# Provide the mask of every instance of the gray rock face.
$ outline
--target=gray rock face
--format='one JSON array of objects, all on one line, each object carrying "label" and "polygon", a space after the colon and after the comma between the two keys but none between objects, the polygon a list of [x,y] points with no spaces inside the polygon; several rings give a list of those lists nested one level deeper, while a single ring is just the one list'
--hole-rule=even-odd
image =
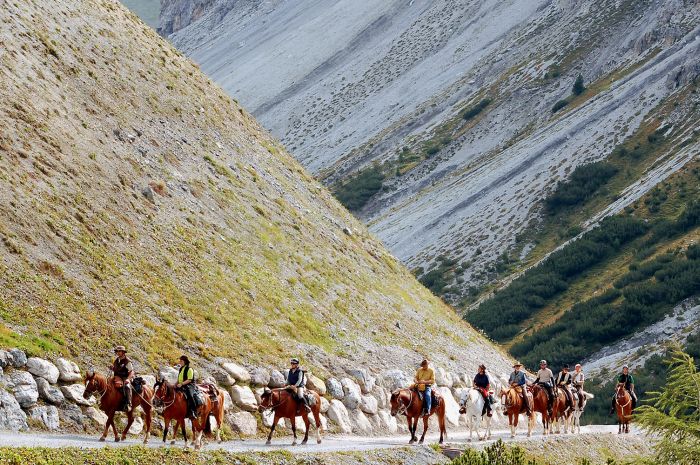
[{"label": "gray rock face", "polygon": [[348,413],[349,415],[351,427],[355,434],[363,435],[367,435],[371,434],[373,430],[372,425],[366,415],[360,410],[350,410]]},{"label": "gray rock face", "polygon": [[77,364],[73,362],[63,358],[59,358],[56,362],[56,366],[59,372],[59,380],[63,382],[74,383],[80,381],[82,377],[80,370]]},{"label": "gray rock face", "polygon": [[25,366],[27,362],[27,357],[25,353],[21,350],[17,349],[13,349],[9,351],[11,358],[11,363],[14,368],[21,368]]},{"label": "gray rock face", "polygon": [[[73,403],[65,403],[59,410],[59,417],[62,423],[77,426],[81,426],[85,424],[87,417],[83,413],[79,406]],[[106,422],[106,416],[105,418],[105,424]]]},{"label": "gray rock face", "polygon": [[60,426],[59,414],[58,409],[54,406],[35,406],[29,410],[29,417],[36,420],[40,420],[44,424],[47,429],[53,431],[58,430]]},{"label": "gray rock face", "polygon": [[327,413],[328,410],[330,406],[330,402],[324,397],[321,397],[320,400],[320,412],[324,414]]},{"label": "gray rock face", "polygon": [[26,415],[18,402],[14,396],[2,389],[0,389],[0,430],[18,431],[28,429],[26,418]]},{"label": "gray rock face", "polygon": [[272,369],[270,373],[270,380],[268,384],[269,388],[279,388],[284,386],[286,381],[284,375],[280,371]]},{"label": "gray rock face", "polygon": [[331,403],[327,412],[328,418],[336,424],[339,428],[342,433],[348,434],[352,432],[352,427],[347,409],[342,402],[336,399],[334,399],[329,402]]},{"label": "gray rock face", "polygon": [[236,405],[244,410],[253,412],[257,410],[257,401],[255,396],[251,389],[247,386],[240,386],[236,385],[231,388],[231,396],[233,401]]},{"label": "gray rock face", "polygon": [[65,398],[62,392],[58,387],[52,386],[43,378],[39,377],[35,379],[39,396],[45,401],[51,404],[58,405],[62,404],[64,402]]},{"label": "gray rock face", "polygon": [[12,362],[13,358],[9,352],[4,350],[0,350],[0,368],[5,368],[12,365]]},{"label": "gray rock face", "polygon": [[250,375],[250,381],[252,385],[259,386],[267,386],[270,382],[270,373],[267,369],[256,367],[251,370]]},{"label": "gray rock face", "polygon": [[435,379],[438,386],[442,386],[450,388],[453,386],[453,378],[452,374],[448,372],[442,367],[437,367],[435,371]]},{"label": "gray rock face", "polygon": [[234,385],[235,381],[231,375],[226,372],[222,370],[215,370],[212,375],[214,379],[219,386],[226,387],[230,387]]},{"label": "gray rock face", "polygon": [[52,363],[46,360],[36,357],[32,357],[27,360],[26,366],[29,372],[35,376],[44,378],[52,384],[57,383],[59,376],[59,369]]},{"label": "gray rock face", "polygon": [[8,379],[13,386],[12,391],[17,401],[24,409],[32,406],[37,402],[39,394],[38,395],[37,385],[31,374],[25,371],[16,370],[9,374]]},{"label": "gray rock face", "polygon": [[307,388],[314,390],[322,396],[326,395],[327,389],[325,383],[321,379],[310,373],[309,373],[307,377],[306,384]]},{"label": "gray rock face", "polygon": [[359,408],[362,412],[373,415],[378,413],[378,402],[376,398],[370,395],[363,395],[359,404]]},{"label": "gray rock face", "polygon": [[239,433],[244,436],[255,436],[257,432],[257,420],[250,412],[237,412],[226,415],[226,418],[233,431]]},{"label": "gray rock face", "polygon": [[222,364],[222,368],[238,382],[245,383],[250,383],[251,379],[250,373],[243,367],[239,365],[232,362],[227,362]]},{"label": "gray rock face", "polygon": [[344,395],[342,401],[345,406],[349,409],[355,409],[358,407],[361,400],[361,390],[358,384],[354,382],[351,378],[341,378],[341,384],[343,388]]},{"label": "gray rock face", "polygon": [[152,388],[153,388],[156,382],[157,381],[155,376],[153,375],[138,375],[141,376],[143,378],[146,383],[146,385]]},{"label": "gray rock face", "polygon": [[104,427],[108,419],[106,414],[100,410],[94,407],[88,407],[85,411],[85,416],[100,426]]},{"label": "gray rock face", "polygon": [[327,391],[332,397],[334,399],[342,400],[344,396],[344,392],[342,384],[338,380],[334,378],[330,378],[326,380],[326,385]]},{"label": "gray rock face", "polygon": [[88,400],[83,397],[83,394],[85,390],[85,386],[81,384],[72,384],[74,385],[62,386],[60,388],[65,398],[75,403],[80,405],[89,406],[95,403],[94,397]]},{"label": "gray rock face", "polygon": [[172,367],[164,367],[159,370],[159,378],[165,379],[166,382],[173,384],[177,382],[178,370]]},{"label": "gray rock face", "polygon": [[397,389],[408,387],[411,383],[411,381],[408,377],[403,371],[399,370],[389,370],[382,373],[382,380],[383,386],[391,392]]},{"label": "gray rock face", "polygon": [[348,373],[360,387],[363,394],[367,394],[372,391],[375,384],[375,378],[369,374],[369,372],[365,369],[353,369],[347,371]]},{"label": "gray rock face", "polygon": [[161,8],[159,25],[157,29],[158,33],[166,37],[171,34],[180,30],[186,27],[200,18],[208,11],[209,11],[216,2],[216,0],[161,0]]}]

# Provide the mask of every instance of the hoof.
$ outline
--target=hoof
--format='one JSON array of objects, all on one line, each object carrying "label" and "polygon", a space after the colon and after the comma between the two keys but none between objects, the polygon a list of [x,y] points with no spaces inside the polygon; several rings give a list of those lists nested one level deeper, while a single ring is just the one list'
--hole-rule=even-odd
[{"label": "hoof", "polygon": [[271,445],[271,440],[267,440],[265,444],[267,445]]},{"label": "hoof", "polygon": [[306,439],[305,441],[303,441],[302,440],[301,445],[306,445],[307,443]]},{"label": "hoof", "polygon": [[105,442],[106,437],[105,439],[105,437],[100,437],[99,440],[99,442]]},{"label": "hoof", "polygon": [[173,439],[170,443],[170,445],[175,445],[176,443],[175,439],[174,441]]},{"label": "hoof", "polygon": [[290,445],[293,446],[297,446],[297,442],[294,442]]},{"label": "hoof", "polygon": [[421,439],[418,443],[422,445],[424,441],[422,440]]},{"label": "hoof", "polygon": [[317,444],[321,444],[322,440],[320,439],[318,439],[317,442]]},{"label": "hoof", "polygon": [[472,439],[470,438],[466,441],[471,442],[472,442]]},{"label": "hoof", "polygon": [[119,437],[115,437],[115,442],[120,442],[120,438]]}]

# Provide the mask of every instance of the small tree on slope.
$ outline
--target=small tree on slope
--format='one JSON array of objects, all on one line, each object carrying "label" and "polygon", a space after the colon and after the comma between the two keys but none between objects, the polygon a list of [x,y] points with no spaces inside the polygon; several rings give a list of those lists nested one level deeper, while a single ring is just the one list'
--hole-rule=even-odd
[{"label": "small tree on slope", "polygon": [[662,464],[673,464],[696,465],[700,464],[700,374],[695,365],[693,358],[677,347],[672,352],[669,362],[669,373],[666,385],[660,392],[653,392],[647,404],[640,407],[634,419],[648,432],[657,435],[660,439],[656,449],[657,455],[655,463]]}]

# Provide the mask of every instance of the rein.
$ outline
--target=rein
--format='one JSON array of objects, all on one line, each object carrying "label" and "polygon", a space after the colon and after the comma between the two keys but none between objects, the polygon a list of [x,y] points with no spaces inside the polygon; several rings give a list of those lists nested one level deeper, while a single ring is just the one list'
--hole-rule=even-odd
[{"label": "rein", "polygon": [[405,415],[412,404],[413,400],[413,395],[412,391],[405,389],[400,390],[400,392],[401,393],[408,391],[410,399],[408,405],[404,404],[403,398],[399,394],[398,400],[400,405],[398,409],[397,410],[397,414],[404,415]]},{"label": "rein", "polygon": [[[267,407],[264,407],[260,410],[261,412],[272,411],[279,407],[287,402],[288,398],[282,400],[277,404],[273,404]],[[272,390],[270,394],[270,399],[272,403],[272,399],[275,393],[280,394],[282,390]],[[280,400],[281,399],[281,395],[279,395]]]},{"label": "rein", "polygon": [[[166,383],[160,385],[165,387],[166,393],[166,397],[162,399],[159,396],[158,399],[164,404],[160,407],[152,407],[158,411],[160,410],[161,412],[171,407],[175,402],[177,398],[175,389],[171,386]],[[167,402],[167,397],[170,393],[172,389],[172,401]],[[156,396],[157,390],[154,389],[154,399]]]}]

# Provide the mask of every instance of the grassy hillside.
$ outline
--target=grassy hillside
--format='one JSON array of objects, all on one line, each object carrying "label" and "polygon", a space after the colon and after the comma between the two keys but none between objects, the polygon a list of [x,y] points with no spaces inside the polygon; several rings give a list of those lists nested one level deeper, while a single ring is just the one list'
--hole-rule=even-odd
[{"label": "grassy hillside", "polygon": [[289,353],[299,353],[308,365],[328,367],[351,360],[376,368],[413,366],[425,353],[446,365],[473,365],[484,359],[497,368],[507,368],[507,359],[422,286],[381,245],[283,150],[240,106],[217,87],[194,65],[114,0],[37,0],[6,4],[0,11],[0,40],[3,50],[0,74],[0,346],[19,346],[34,354],[63,354],[87,362],[101,362],[114,344],[126,342],[136,358],[153,367],[185,350],[200,362],[229,357],[253,363],[281,363]]}]

